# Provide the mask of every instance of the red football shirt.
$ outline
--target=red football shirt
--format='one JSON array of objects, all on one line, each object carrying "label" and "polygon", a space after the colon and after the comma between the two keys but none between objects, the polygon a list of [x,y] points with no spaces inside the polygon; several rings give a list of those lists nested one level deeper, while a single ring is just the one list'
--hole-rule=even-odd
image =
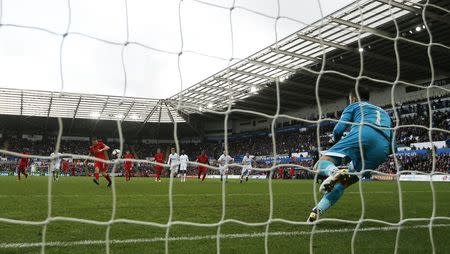
[{"label": "red football shirt", "polygon": [[[29,158],[21,157],[19,161],[20,166],[23,167],[27,167],[29,162]],[[23,152],[24,155],[28,155],[30,153],[26,152]]]},{"label": "red football shirt", "polygon": [[95,157],[100,159],[107,160],[106,153],[103,151],[99,151],[105,147],[105,144],[103,142],[99,141],[98,142],[96,145],[92,145],[90,148],[90,153],[95,156]]},{"label": "red football shirt", "polygon": [[157,153],[154,157],[155,161],[159,163],[164,163],[164,154],[162,153]]},{"label": "red football shirt", "polygon": [[[125,158],[126,159],[134,159],[134,155],[131,153],[130,153],[126,155]],[[132,162],[130,161],[126,161],[125,164],[126,167],[130,167],[132,166]]]},{"label": "red football shirt", "polygon": [[197,162],[204,164],[208,164],[209,160],[209,157],[206,155],[201,155],[197,156]]},{"label": "red football shirt", "polygon": [[67,171],[69,166],[67,161],[63,161],[62,166],[63,166],[63,170],[66,171]]}]

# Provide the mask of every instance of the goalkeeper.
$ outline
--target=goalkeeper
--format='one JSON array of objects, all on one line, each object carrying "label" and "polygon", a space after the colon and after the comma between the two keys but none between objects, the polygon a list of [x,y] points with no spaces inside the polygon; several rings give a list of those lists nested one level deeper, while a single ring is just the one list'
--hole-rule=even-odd
[{"label": "goalkeeper", "polygon": [[[341,198],[345,189],[359,180],[358,176],[353,174],[348,174],[348,172],[358,172],[364,169],[369,169],[374,170],[385,160],[391,152],[391,141],[392,137],[391,120],[387,112],[379,107],[367,102],[369,98],[369,92],[359,88],[359,94],[362,101],[359,102],[354,91],[349,94],[349,100],[350,104],[344,110],[339,121],[334,128],[333,133],[333,142],[337,142],[328,151],[327,150],[314,167],[318,172],[318,174],[327,178],[321,183],[320,192],[324,195],[316,207],[314,207],[307,221],[312,222],[316,220]],[[339,170],[337,167],[341,165],[349,165],[346,169]],[[349,133],[343,139],[343,133],[350,127]]]}]

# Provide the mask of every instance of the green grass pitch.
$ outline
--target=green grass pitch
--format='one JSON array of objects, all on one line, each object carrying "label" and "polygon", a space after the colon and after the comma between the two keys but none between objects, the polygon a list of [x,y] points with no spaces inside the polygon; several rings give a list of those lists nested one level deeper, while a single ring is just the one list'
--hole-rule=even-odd
[{"label": "green grass pitch", "polygon": [[[103,178],[100,186],[94,185],[89,177],[61,177],[59,182],[53,184],[52,199],[52,217],[60,216],[102,221],[110,221],[112,210],[112,190],[107,188]],[[151,222],[166,223],[169,217],[168,178],[161,183],[156,183],[150,178],[132,178],[131,182],[125,182],[123,178],[116,178],[117,207],[115,219],[128,219]],[[173,186],[173,220],[200,223],[217,223],[222,217],[222,186],[220,181],[208,179],[202,183],[190,178],[185,184],[175,178]],[[33,221],[44,221],[47,217],[47,177],[30,177],[19,182],[13,177],[0,177],[0,218]],[[47,227],[46,240],[49,244],[45,249],[46,253],[106,253],[105,238],[108,226],[62,221],[52,221]],[[236,180],[231,180],[226,186],[226,208],[225,219],[234,219],[250,223],[263,222],[268,220],[270,209],[268,180],[254,180],[241,184]],[[305,221],[314,202],[312,181],[302,180],[273,180],[273,218],[294,221]],[[152,226],[116,223],[110,227],[111,253],[164,253],[166,229]],[[374,219],[397,223],[400,217],[398,188],[396,182],[362,182],[365,210],[365,219]],[[216,253],[218,227],[203,227],[184,225],[173,225],[170,229],[169,253]],[[238,224],[232,221],[221,225],[220,253],[265,253],[264,235],[266,227],[261,225],[251,226]],[[270,253],[309,253],[312,225],[292,225],[278,220],[269,225],[268,249]],[[25,225],[9,223],[0,220],[0,253],[40,253],[43,227],[38,225]],[[317,225],[313,239],[313,253],[350,253],[354,224],[332,221],[322,221]],[[355,238],[355,253],[394,253],[397,230],[380,223],[367,222],[362,224]],[[432,190],[429,183],[402,182],[403,219],[432,217],[433,208]],[[399,253],[432,253],[428,221],[410,221],[403,224],[399,239]],[[321,218],[335,218],[349,220],[359,220],[362,209],[359,185],[355,185],[346,190],[343,198]],[[436,253],[449,253],[450,220],[436,219],[432,232]],[[450,183],[435,183],[435,216],[450,217]]]}]

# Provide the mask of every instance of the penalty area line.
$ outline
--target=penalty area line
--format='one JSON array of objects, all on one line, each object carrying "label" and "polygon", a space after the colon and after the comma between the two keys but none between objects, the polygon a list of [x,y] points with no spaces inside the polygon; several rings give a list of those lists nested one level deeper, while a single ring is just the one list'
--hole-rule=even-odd
[{"label": "penalty area line", "polygon": [[[46,242],[44,246],[51,247],[63,247],[89,245],[101,245],[106,244],[106,240],[83,240],[79,241],[56,241]],[[109,241],[110,244],[123,244],[142,243],[163,242],[167,239],[164,237],[158,237],[156,238],[140,238],[134,239],[112,240]],[[194,236],[169,237],[168,241],[188,241],[209,240],[216,239],[218,235],[198,235]],[[226,239],[249,238],[256,238],[265,237],[266,233],[260,233],[255,232],[255,233],[224,234],[220,234],[220,238]],[[0,249],[19,248],[24,248],[41,247],[43,242],[35,242],[33,243],[0,243]],[[295,236],[310,235],[312,231],[294,231],[288,232],[284,231],[268,232],[268,236]],[[324,229],[316,230],[313,234],[342,233],[347,233],[355,231],[351,228],[346,228],[342,229]],[[389,226],[385,227],[371,227],[358,229],[358,232],[389,231],[397,230],[399,227],[392,227]],[[429,225],[418,225],[414,226],[403,226],[402,229],[412,229],[429,228]],[[432,227],[450,227],[450,224],[436,224]]]}]

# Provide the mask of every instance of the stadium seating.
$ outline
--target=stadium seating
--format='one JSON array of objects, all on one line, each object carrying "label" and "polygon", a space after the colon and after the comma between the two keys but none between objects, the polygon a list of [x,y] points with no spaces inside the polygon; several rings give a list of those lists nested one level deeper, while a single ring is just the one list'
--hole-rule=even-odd
[{"label": "stadium seating", "polygon": [[[317,126],[303,123],[285,127],[276,130],[276,144],[277,154],[291,155],[292,153],[309,152],[313,147],[317,147]],[[270,131],[262,131],[235,135],[231,135],[228,143],[229,153],[233,156],[238,156],[249,152],[256,156],[271,155],[273,147]],[[32,141],[27,139],[14,137],[3,137],[1,143],[5,149],[17,152],[22,152],[27,148],[31,154],[44,155],[49,155],[55,147],[55,137],[48,138],[47,141]],[[395,107],[400,119],[399,125],[418,125],[426,127],[430,125],[428,115],[429,110],[427,101],[417,101]],[[398,146],[409,147],[413,150],[417,148],[410,144],[429,141],[429,134],[427,128],[407,127],[398,128],[396,138]],[[450,100],[446,99],[436,98],[431,101],[433,109],[433,118],[432,127],[444,129],[450,129]],[[424,155],[415,154],[411,155],[398,155],[401,170],[431,171],[431,155],[428,153]],[[203,143],[183,143],[183,148],[192,160],[202,149],[206,150],[211,158],[217,158],[223,151],[223,143],[206,139]],[[61,145],[61,153],[88,154],[89,141],[62,140]],[[132,143],[124,145],[136,153],[139,158],[151,158],[156,150],[157,144]],[[323,151],[330,147],[329,139],[334,123],[330,121],[324,121],[320,127],[320,146]],[[436,171],[446,172],[449,168],[449,153],[441,153],[436,158]],[[14,169],[17,158],[9,156],[1,165],[1,171],[9,171]],[[395,172],[395,167],[392,156],[388,161],[382,164],[378,170],[389,173]],[[432,131],[433,141],[445,141],[449,139],[448,133]],[[152,173],[152,167],[148,165],[138,165],[137,170],[140,175],[148,175]],[[312,160],[302,160],[295,163],[308,167],[312,166]],[[75,163],[77,174],[86,174],[83,167]],[[340,112],[330,113],[323,117],[330,117],[339,116]],[[165,151],[173,144],[163,144],[159,146]],[[118,148],[120,144],[111,142],[107,143],[114,148]],[[260,161],[257,167],[268,167],[264,162]],[[393,110],[386,106],[389,112],[393,117]],[[46,162],[38,162],[40,166],[46,166]],[[240,169],[232,169],[236,174]]]}]

